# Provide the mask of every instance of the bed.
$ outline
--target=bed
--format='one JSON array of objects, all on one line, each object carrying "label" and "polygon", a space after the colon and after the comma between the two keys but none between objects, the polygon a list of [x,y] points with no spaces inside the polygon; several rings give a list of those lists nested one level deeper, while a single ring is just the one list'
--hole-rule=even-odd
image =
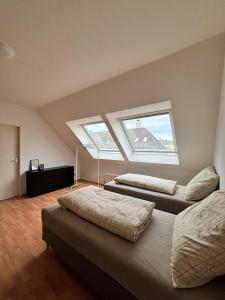
[{"label": "bed", "polygon": [[115,183],[115,181],[114,180],[104,184],[104,189],[113,192],[130,196],[150,201],[155,203],[157,209],[161,210],[175,214],[177,214],[186,208],[194,203],[193,201],[185,201],[184,198],[185,186],[179,185],[178,186],[177,190],[174,195],[170,195],[141,188],[129,186],[128,185]]},{"label": "bed", "polygon": [[63,210],[58,204],[54,204],[42,210],[43,240],[55,250],[68,265],[98,294],[98,298],[106,299],[129,300],[133,299],[148,300],[168,300],[172,299],[177,300],[198,300],[225,299],[225,276],[216,279],[204,286],[192,289],[173,289],[172,284],[170,267],[172,234],[175,215],[159,210],[154,210],[153,215],[152,222],[140,238],[137,243],[132,243],[105,230],[81,218],[67,210]]}]

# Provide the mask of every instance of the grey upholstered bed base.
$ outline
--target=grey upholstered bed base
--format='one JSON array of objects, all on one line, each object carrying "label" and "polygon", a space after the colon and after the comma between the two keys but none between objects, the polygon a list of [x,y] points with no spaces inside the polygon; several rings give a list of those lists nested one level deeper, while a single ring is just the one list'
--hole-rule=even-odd
[{"label": "grey upholstered bed base", "polygon": [[171,245],[174,221],[175,215],[158,210],[154,210],[153,215],[152,222],[145,231],[136,243],[132,243],[105,230],[81,218],[69,211],[64,211],[58,204],[54,204],[42,210],[43,240],[51,246],[63,259],[66,263],[70,265],[79,276],[84,280],[104,299],[109,299],[126,300],[130,299],[151,300],[218,300],[225,299],[225,276],[218,278],[202,287],[191,289],[173,289],[172,282],[170,265],[171,257]]},{"label": "grey upholstered bed base", "polygon": [[194,202],[190,201],[186,201],[184,200],[184,196],[185,186],[178,185],[178,188],[174,195],[170,195],[158,192],[151,191],[146,189],[129,186],[128,185],[115,183],[115,181],[110,181],[104,185],[104,189],[117,193],[126,195],[134,197],[153,202],[156,204],[156,209],[157,209],[175,214],[177,214],[186,208],[194,203]]},{"label": "grey upholstered bed base", "polygon": [[52,248],[74,272],[82,280],[96,293],[98,299],[119,300],[138,300],[118,283],[114,280],[107,274],[94,264],[78,252],[55,233],[44,226],[43,225],[42,238],[46,243],[46,244]]}]

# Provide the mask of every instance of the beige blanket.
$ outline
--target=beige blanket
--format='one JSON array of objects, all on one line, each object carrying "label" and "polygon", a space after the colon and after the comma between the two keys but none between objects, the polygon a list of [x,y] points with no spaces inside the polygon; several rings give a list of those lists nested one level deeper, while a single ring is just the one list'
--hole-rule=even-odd
[{"label": "beige blanket", "polygon": [[146,228],[151,221],[152,213],[155,206],[155,203],[107,191],[93,186],[89,186],[66,194],[58,199],[59,204],[65,209],[68,209],[83,218],[129,240],[129,241],[136,242],[140,235]]},{"label": "beige blanket", "polygon": [[150,176],[135,174],[125,174],[117,177],[113,180],[117,183],[120,183],[136,187],[147,189],[154,191],[173,195],[176,192],[177,188],[177,183],[176,181],[168,180],[160,178]]}]

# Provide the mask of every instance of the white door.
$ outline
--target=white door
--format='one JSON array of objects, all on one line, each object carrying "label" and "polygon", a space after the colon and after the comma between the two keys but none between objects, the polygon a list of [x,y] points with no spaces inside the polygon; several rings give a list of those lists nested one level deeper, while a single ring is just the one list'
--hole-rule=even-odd
[{"label": "white door", "polygon": [[0,200],[1,200],[16,196],[18,195],[19,181],[18,183],[19,161],[19,130],[17,127],[5,125],[0,125]]}]

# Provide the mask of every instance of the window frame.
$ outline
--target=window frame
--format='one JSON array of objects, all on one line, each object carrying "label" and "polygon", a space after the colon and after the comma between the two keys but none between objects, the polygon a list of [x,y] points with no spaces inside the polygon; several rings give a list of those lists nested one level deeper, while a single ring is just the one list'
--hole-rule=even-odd
[{"label": "window frame", "polygon": [[[165,110],[163,110],[152,112],[150,112],[132,115],[122,117],[118,119],[120,123],[121,127],[129,145],[133,153],[138,154],[142,154],[153,153],[177,154],[177,149],[175,135],[173,120],[172,117],[170,108]],[[123,121],[136,119],[139,118],[164,115],[166,114],[170,115],[169,116],[172,134],[173,138],[173,142],[175,150],[174,151],[160,150],[159,151],[153,150],[135,150],[131,142],[128,134],[127,129]]]},{"label": "window frame", "polygon": [[[135,107],[113,112],[106,113],[106,117],[114,133],[119,144],[118,146],[126,161],[135,162],[155,164],[166,165],[174,165],[178,166],[180,164],[179,159],[179,153],[176,140],[175,129],[173,118],[173,112],[170,99],[165,101],[157,102],[142,106]],[[123,128],[123,125],[120,119],[126,119],[139,116],[153,115],[162,113],[165,112],[169,112],[170,118],[171,127],[173,135],[173,140],[175,147],[176,152],[169,151],[165,152],[153,151],[155,152],[133,152],[128,139],[126,136],[126,132]]]},{"label": "window frame", "polygon": [[[99,115],[94,116],[78,119],[67,121],[66,122],[67,125],[73,133],[77,139],[76,142],[77,147],[81,147],[81,149],[85,149],[93,159],[97,159],[114,161],[124,161],[124,157],[121,152],[120,149],[116,143],[116,147],[117,146],[119,151],[103,151],[99,150],[95,143],[93,143],[93,141],[82,126],[82,124],[98,123],[104,123],[108,129],[110,133],[111,135],[111,133],[107,124],[103,118]],[[113,137],[112,135],[112,137],[115,143],[115,141]]]},{"label": "window frame", "polygon": [[[103,120],[101,121],[89,122],[80,124],[81,128],[84,130],[88,137],[99,152],[100,154],[100,152],[111,153],[118,153],[120,152],[112,136],[111,135],[111,134],[105,122]],[[101,124],[101,123],[105,124],[105,125],[117,148],[118,149],[100,149],[94,140],[91,136],[87,129],[86,130],[85,126],[90,125]]]}]

